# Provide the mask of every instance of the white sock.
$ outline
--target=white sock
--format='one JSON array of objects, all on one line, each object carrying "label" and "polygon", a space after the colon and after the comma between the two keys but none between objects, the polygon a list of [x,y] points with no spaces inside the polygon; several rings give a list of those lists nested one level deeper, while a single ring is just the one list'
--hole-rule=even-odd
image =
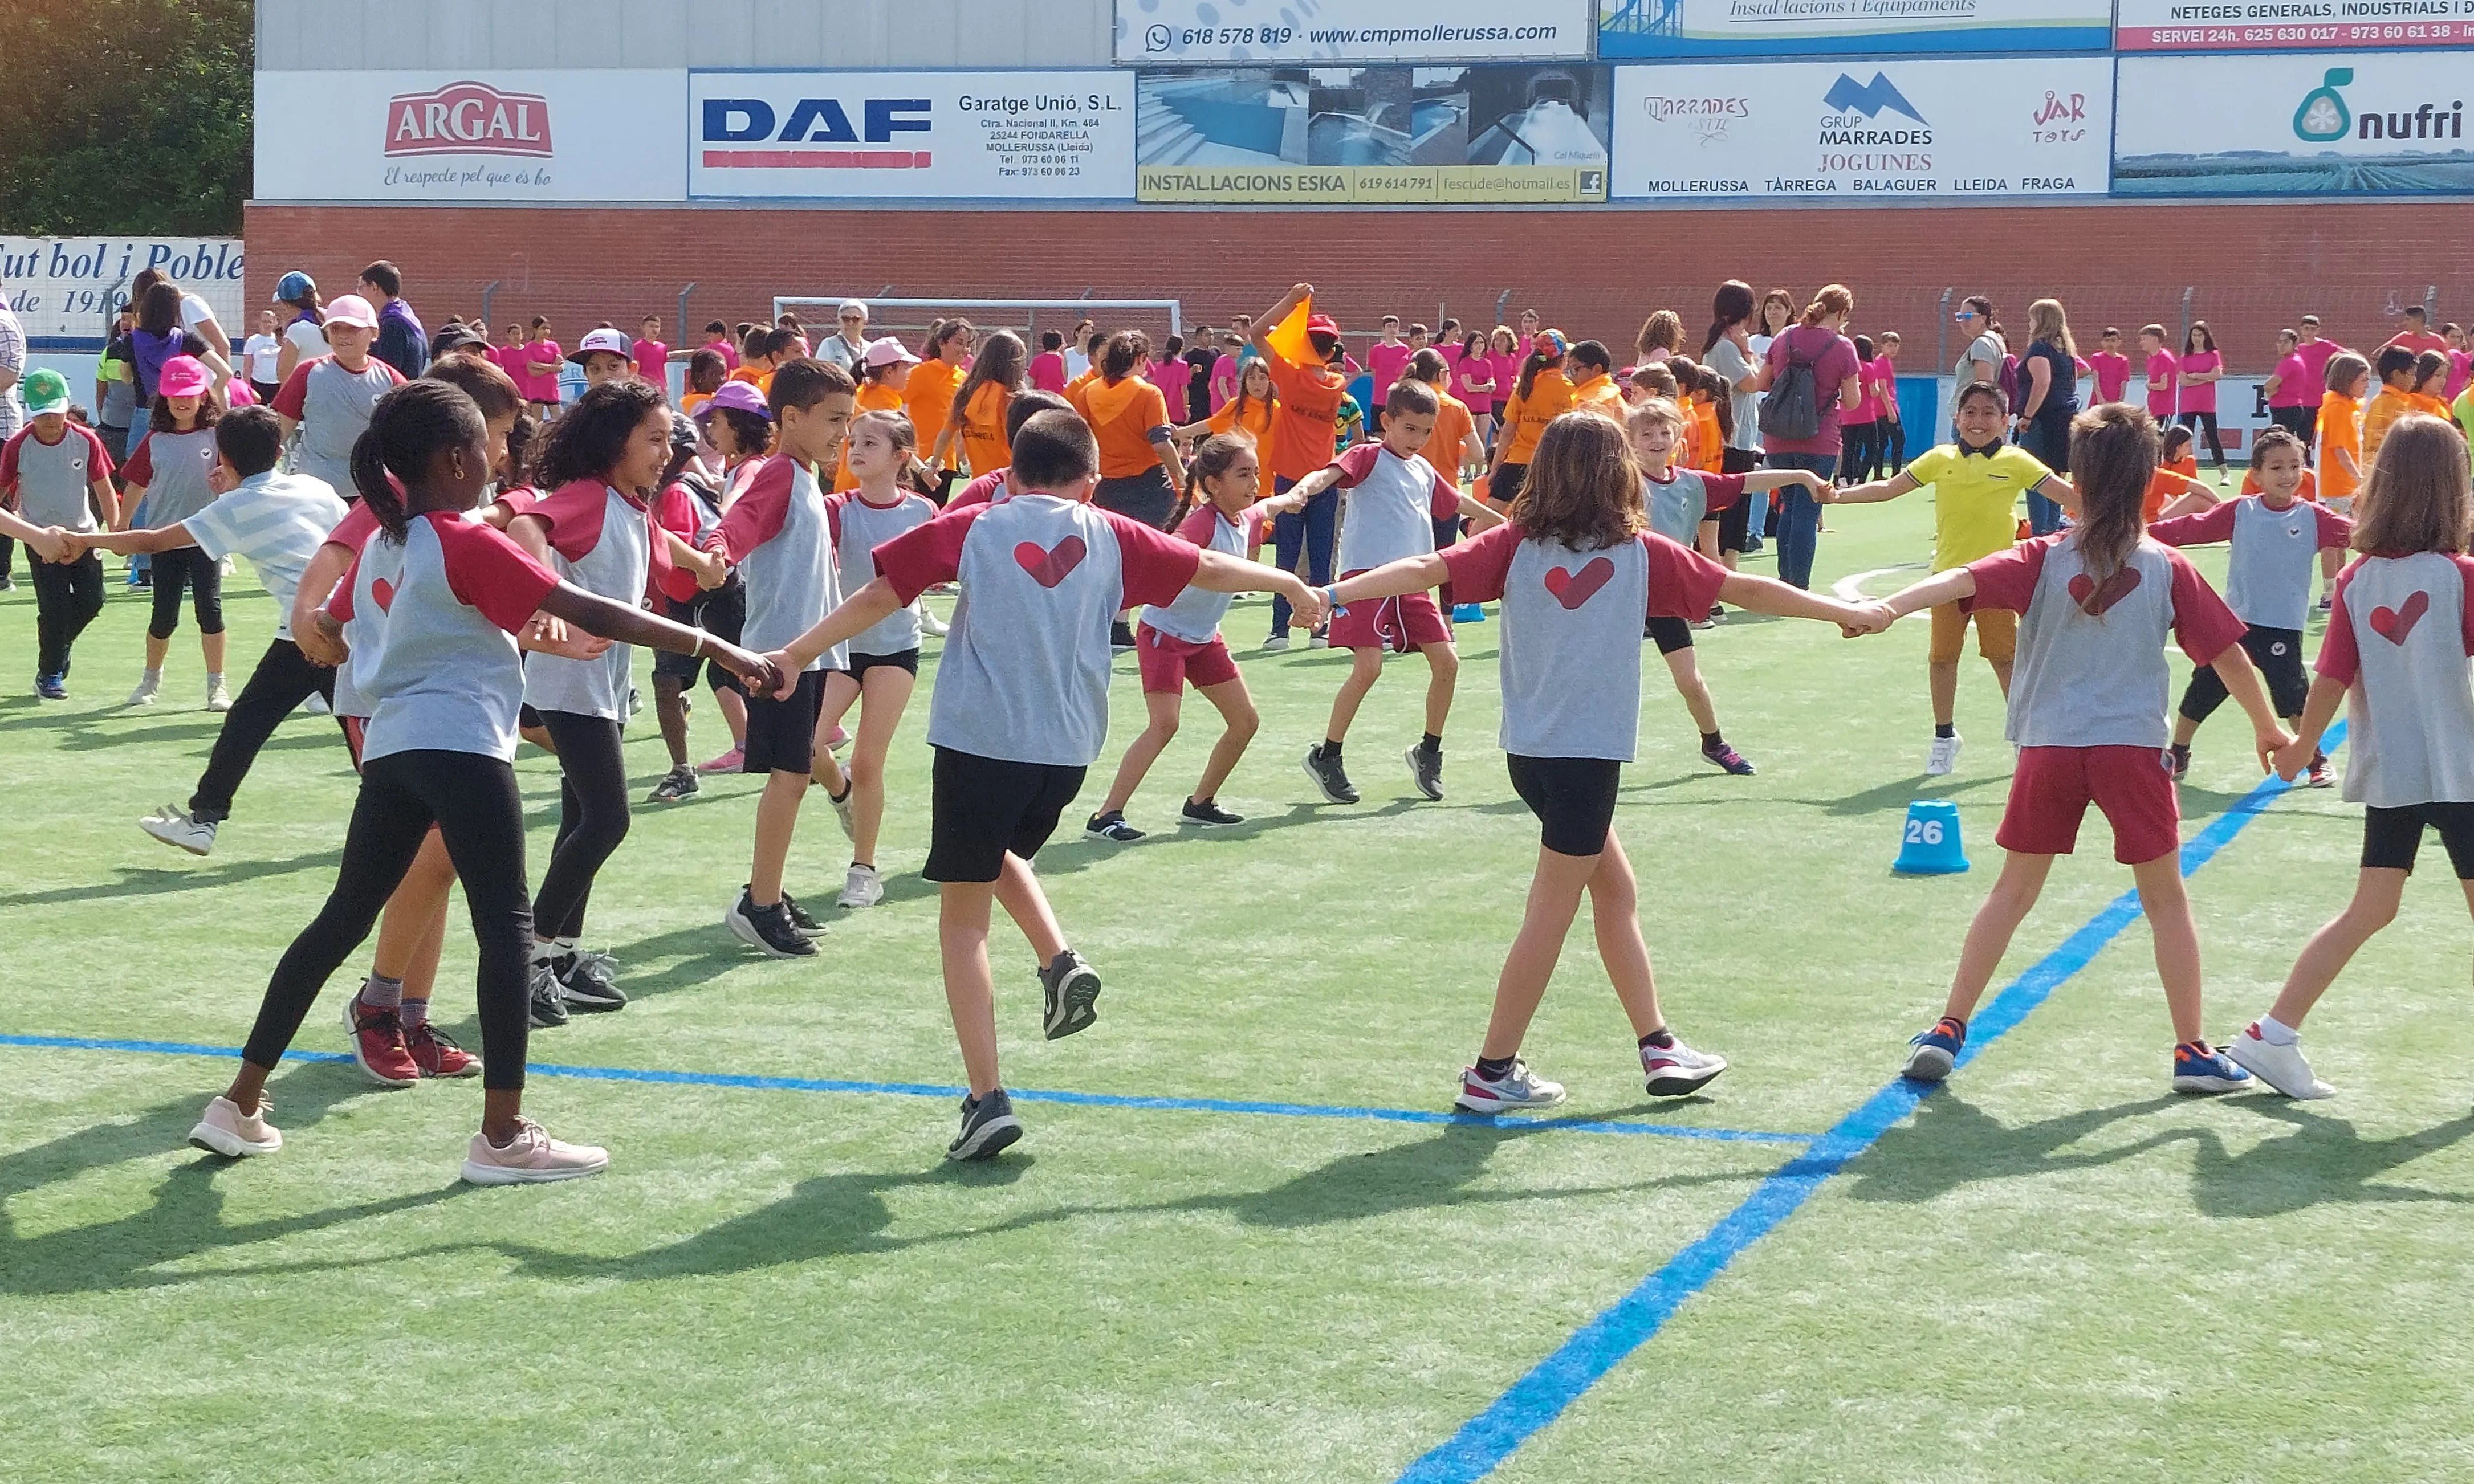
[{"label": "white sock", "polygon": [[532,958],[533,963],[545,963],[552,961],[564,954],[573,952],[573,940],[537,939]]},{"label": "white sock", "polygon": [[2269,1015],[2262,1015],[2255,1023],[2261,1040],[2271,1046],[2293,1046],[2298,1041],[2298,1030],[2284,1024]]},{"label": "white sock", "polygon": [[225,675],[221,672],[209,672],[206,678],[208,688],[212,689],[222,687],[225,683]]},{"label": "white sock", "polygon": [[159,684],[162,671],[158,668],[149,668],[142,671],[142,682],[150,686]]}]

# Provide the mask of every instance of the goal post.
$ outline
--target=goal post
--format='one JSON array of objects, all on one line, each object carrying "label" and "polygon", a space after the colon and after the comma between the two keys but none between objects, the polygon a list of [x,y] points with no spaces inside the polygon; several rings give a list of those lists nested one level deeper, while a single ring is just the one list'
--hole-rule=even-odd
[{"label": "goal post", "polygon": [[1184,333],[1180,299],[1064,299],[892,298],[844,292],[840,294],[776,296],[772,301],[775,323],[786,313],[795,313],[802,323],[826,334],[834,330],[837,306],[846,299],[857,299],[868,305],[871,335],[896,334],[915,348],[929,327],[939,319],[967,318],[981,333],[1007,328],[1022,335],[1029,349],[1037,354],[1041,330],[1068,333],[1084,318],[1092,319],[1100,329],[1137,328],[1160,340]]}]

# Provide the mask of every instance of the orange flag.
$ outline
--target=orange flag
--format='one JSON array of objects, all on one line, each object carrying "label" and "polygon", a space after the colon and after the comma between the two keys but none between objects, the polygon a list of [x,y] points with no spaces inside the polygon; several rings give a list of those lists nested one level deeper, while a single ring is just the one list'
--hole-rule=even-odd
[{"label": "orange flag", "polygon": [[1274,327],[1265,335],[1266,344],[1287,364],[1301,367],[1318,366],[1322,363],[1308,337],[1306,327],[1313,311],[1313,302],[1310,296],[1303,299]]}]

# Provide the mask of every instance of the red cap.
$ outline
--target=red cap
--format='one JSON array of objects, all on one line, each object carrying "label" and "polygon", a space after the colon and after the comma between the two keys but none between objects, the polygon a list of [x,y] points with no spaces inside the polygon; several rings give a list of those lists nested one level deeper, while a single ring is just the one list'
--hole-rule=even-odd
[{"label": "red cap", "polygon": [[1309,334],[1318,332],[1330,334],[1336,337],[1341,336],[1341,329],[1337,322],[1327,315],[1320,313],[1310,315],[1305,327]]}]

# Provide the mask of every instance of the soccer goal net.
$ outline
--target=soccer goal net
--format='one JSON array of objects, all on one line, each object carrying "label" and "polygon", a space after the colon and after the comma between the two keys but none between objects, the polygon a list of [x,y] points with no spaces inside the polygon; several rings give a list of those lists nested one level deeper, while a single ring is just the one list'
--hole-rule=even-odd
[{"label": "soccer goal net", "polygon": [[1185,333],[1180,299],[897,298],[839,293],[820,295],[777,296],[773,301],[776,323],[785,313],[794,314],[814,339],[836,332],[837,306],[846,299],[858,299],[869,308],[869,335],[896,335],[915,351],[923,351],[926,333],[939,320],[966,318],[982,335],[1007,328],[1021,336],[1033,355],[1039,351],[1041,331],[1054,331],[1069,339],[1079,322],[1090,319],[1095,330],[1140,329],[1152,337],[1156,354],[1168,336]]}]

